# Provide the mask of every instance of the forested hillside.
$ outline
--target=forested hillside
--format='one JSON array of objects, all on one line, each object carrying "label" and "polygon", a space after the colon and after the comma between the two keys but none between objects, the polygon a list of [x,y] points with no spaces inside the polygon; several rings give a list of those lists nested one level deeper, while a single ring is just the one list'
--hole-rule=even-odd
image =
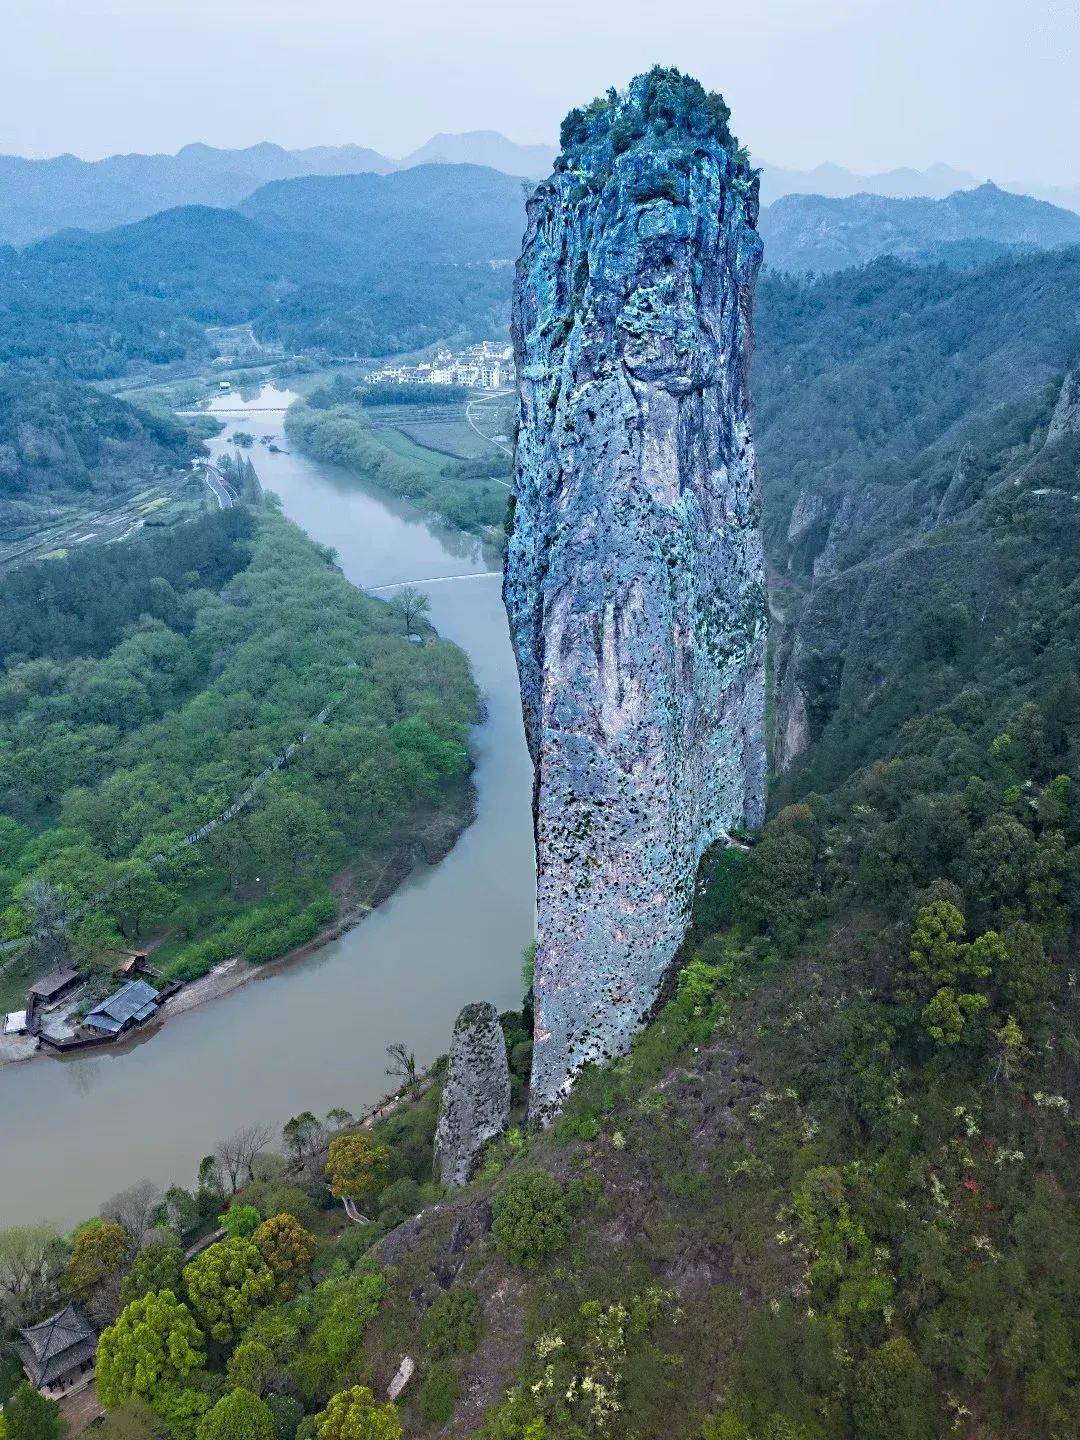
[{"label": "forested hillside", "polygon": [[[1013,266],[996,273],[1001,306],[977,317],[951,298],[957,278],[883,267],[804,294],[815,342],[794,346],[780,377],[796,413],[809,417],[807,471],[846,491],[836,463],[875,474],[878,506],[853,512],[845,543],[871,556],[808,583],[813,560],[784,539],[800,496],[762,438],[775,567],[774,604],[789,613],[780,644],[802,643],[811,673],[833,678],[790,773],[775,780],[769,821],[749,851],[723,848],[704,863],[694,921],[672,997],[627,1059],[585,1075],[550,1135],[512,1131],[465,1194],[392,1233],[374,1252],[390,1284],[353,1375],[381,1390],[403,1350],[420,1356],[421,1378],[401,1417],[406,1433],[523,1437],[677,1437],[681,1440],[935,1440],[944,1435],[1060,1440],[1080,1430],[1078,1152],[1074,1112],[1080,1094],[1074,974],[1080,930],[1080,393],[1077,380],[1047,386],[1047,366],[1067,348],[1076,312],[1041,309],[1046,270],[1007,325]],[[915,387],[917,345],[868,360],[887,333],[880,287],[900,283],[901,306],[923,293],[922,339],[958,350],[954,394]],[[920,515],[940,509],[945,458],[967,454],[972,470],[928,525],[892,515],[880,500],[896,472]],[[518,1077],[528,1069],[519,1047],[532,1012],[503,1017]],[[824,370],[841,355],[852,360],[830,389]],[[473,1317],[444,1343],[442,1316]],[[829,404],[858,376],[857,405]],[[1029,398],[998,406],[1009,379]]]},{"label": "forested hillside", "polygon": [[382,266],[388,249],[400,265],[482,264],[501,259],[510,264],[517,256],[524,223],[524,191],[520,180],[486,167],[469,164],[427,164],[385,175],[314,176],[265,184],[238,206],[241,213],[273,230],[285,230],[340,243],[355,244],[359,236],[368,266],[377,259]]},{"label": "forested hillside", "polygon": [[144,412],[83,385],[57,380],[10,365],[0,367],[0,537],[23,533],[40,521],[52,506],[83,496],[106,498],[161,475],[188,469],[197,442],[179,424]]},{"label": "forested hillside", "polygon": [[832,199],[820,194],[791,194],[762,209],[759,229],[765,244],[766,263],[771,269],[793,273],[826,272],[851,267],[882,255],[926,260],[951,254],[977,254],[979,248],[1004,250],[1010,247],[1051,248],[1080,243],[1080,215],[1026,195],[1016,195],[988,183],[973,189],[956,191],[944,198],[896,198],[866,193]]},{"label": "forested hillside", "polygon": [[1059,379],[1080,346],[1080,248],[1002,261],[970,272],[957,272],[942,266],[914,266],[888,258],[809,283],[766,275],[758,289],[754,367],[757,442],[764,479],[766,539],[775,564],[806,570],[826,541],[826,520],[844,497],[853,498],[872,486],[884,486],[899,497],[907,481],[921,477],[940,446],[953,443],[968,420],[997,406],[1040,396],[1047,384]]},{"label": "forested hillside", "polygon": [[[160,536],[142,538],[27,569],[0,583],[4,670],[0,684],[0,912],[5,938],[41,933],[40,912],[75,916],[45,956],[30,946],[15,981],[62,957],[93,965],[103,947],[153,935],[167,937],[157,956],[166,972],[191,978],[232,953],[263,961],[308,938],[337,908],[326,882],[347,868],[354,897],[371,899],[404,846],[446,846],[469,812],[467,726],[476,718],[476,694],[462,652],[429,634],[410,645],[400,611],[349,586],[326,554],[271,509],[237,506]],[[197,844],[176,849],[182,838],[221,813],[277,755],[306,730],[311,738],[240,815]],[[329,704],[333,708],[324,725],[314,719]]]},{"label": "forested hillside", "polygon": [[0,358],[79,378],[107,378],[156,365],[205,363],[211,354],[204,327],[251,322],[257,335],[292,349],[321,349],[337,354],[384,354],[442,341],[475,339],[504,329],[512,260],[519,242],[524,202],[518,181],[475,166],[426,166],[387,177],[361,175],[273,184],[252,198],[249,213],[199,206],[179,208],[103,233],[67,232],[21,250],[0,249]]}]

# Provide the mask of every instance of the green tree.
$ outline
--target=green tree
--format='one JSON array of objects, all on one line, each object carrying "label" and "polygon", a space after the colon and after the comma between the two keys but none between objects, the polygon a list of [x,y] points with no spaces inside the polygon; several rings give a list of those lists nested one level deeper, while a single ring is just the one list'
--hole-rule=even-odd
[{"label": "green tree", "polygon": [[263,1396],[278,1368],[276,1357],[270,1346],[257,1338],[241,1340],[227,1362],[227,1374],[230,1382],[238,1388]]},{"label": "green tree", "polygon": [[126,1304],[151,1292],[169,1290],[176,1294],[181,1293],[181,1278],[183,1263],[183,1252],[179,1245],[151,1242],[136,1256],[131,1268],[121,1281],[121,1299]]},{"label": "green tree", "polygon": [[325,1141],[326,1131],[316,1116],[309,1110],[290,1118],[283,1127],[283,1138],[289,1152],[298,1164],[308,1165],[318,1153]]},{"label": "green tree", "polygon": [[783,811],[765,828],[760,841],[751,853],[739,886],[739,911],[746,919],[768,934],[785,951],[798,943],[815,911],[814,862],[814,845],[807,831],[811,828],[810,813],[806,806],[792,806]]},{"label": "green tree", "polygon": [[954,985],[961,972],[963,955],[966,949],[966,924],[963,914],[949,901],[937,900],[919,909],[911,938],[909,952],[909,963],[920,995],[931,994],[941,987]]},{"label": "green tree", "polygon": [[76,1236],[65,1272],[65,1286],[76,1299],[86,1301],[105,1283],[118,1276],[127,1254],[129,1243],[127,1233],[120,1224],[113,1222],[99,1222],[83,1230]]},{"label": "green tree", "polygon": [[388,1178],[391,1155],[388,1146],[374,1140],[362,1130],[335,1137],[329,1144],[327,1171],[332,1192],[339,1197],[362,1203],[385,1185]]},{"label": "green tree", "polygon": [[203,1390],[192,1385],[164,1384],[155,1392],[151,1407],[164,1421],[172,1440],[196,1440],[196,1430],[199,1420],[211,1406],[210,1396]]},{"label": "green tree", "polygon": [[530,1269],[565,1244],[569,1234],[569,1214],[566,1196],[562,1186],[554,1177],[542,1170],[516,1172],[494,1199],[493,1231],[499,1250],[515,1263]]},{"label": "green tree", "polygon": [[262,1399],[248,1390],[237,1388],[225,1395],[199,1420],[196,1430],[196,1440],[274,1440],[274,1425],[272,1412]]},{"label": "green tree", "polygon": [[966,940],[966,924],[963,914],[950,901],[939,899],[921,908],[916,917],[909,949],[909,979],[916,994],[927,999],[921,1013],[922,1024],[936,1045],[952,1047],[970,1034],[968,1022],[988,1008],[988,997],[971,989],[972,982],[987,979],[1005,960],[1005,950],[998,933],[990,929],[969,945]]},{"label": "green tree", "polygon": [[238,1204],[233,1202],[223,1214],[218,1216],[219,1223],[227,1232],[231,1238],[251,1238],[261,1224],[262,1218],[257,1208],[250,1204]]},{"label": "green tree", "polygon": [[274,1298],[275,1282],[273,1274],[253,1240],[244,1238],[231,1238],[212,1245],[184,1267],[184,1281],[191,1306],[210,1336],[220,1344],[228,1345],[250,1324],[259,1310]]},{"label": "green tree", "polygon": [[283,1213],[267,1218],[255,1231],[252,1238],[273,1274],[283,1294],[290,1294],[298,1276],[305,1271],[317,1249],[316,1239],[292,1214]]},{"label": "green tree", "polygon": [[4,1407],[3,1417],[6,1423],[7,1440],[59,1440],[66,1432],[67,1428],[60,1415],[60,1408],[57,1402],[42,1395],[30,1385],[24,1382],[18,1386]]},{"label": "green tree", "polygon": [[411,586],[404,586],[390,599],[389,606],[400,619],[406,635],[412,635],[422,621],[426,621],[430,611],[430,600],[428,596]]},{"label": "green tree", "polygon": [[98,1347],[96,1369],[98,1395],[106,1409],[112,1409],[132,1399],[141,1399],[154,1404],[164,1386],[178,1386],[204,1364],[203,1335],[186,1304],[178,1300],[171,1290],[146,1295],[129,1303],[115,1322],[102,1333]]},{"label": "green tree", "polygon": [[906,1338],[898,1337],[889,1340],[869,1353],[856,1370],[850,1393],[851,1418],[858,1440],[934,1440],[941,1432],[941,1419],[934,1403],[931,1376]]},{"label": "green tree", "polygon": [[986,997],[978,994],[958,992],[951,987],[942,987],[935,994],[922,1012],[923,1023],[929,1035],[940,1046],[955,1046],[964,1038],[967,1022],[987,1008],[988,1002]]},{"label": "green tree", "polygon": [[251,817],[248,827],[255,853],[264,857],[267,863],[280,872],[296,875],[310,868],[314,861],[330,847],[336,837],[325,810],[313,796],[289,789],[272,788],[263,804]]},{"label": "green tree", "polygon": [[358,1384],[332,1397],[326,1408],[315,1417],[314,1427],[317,1440],[400,1440],[402,1429],[394,1405],[377,1403],[370,1389]]}]

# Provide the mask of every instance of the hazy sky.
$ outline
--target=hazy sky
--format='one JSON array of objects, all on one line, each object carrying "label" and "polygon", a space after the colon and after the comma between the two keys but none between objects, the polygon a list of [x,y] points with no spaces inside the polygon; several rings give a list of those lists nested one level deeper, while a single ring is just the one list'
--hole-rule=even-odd
[{"label": "hazy sky", "polygon": [[269,138],[291,147],[352,141],[400,156],[438,130],[497,129],[520,141],[553,140],[565,110],[658,61],[688,70],[727,96],[737,132],[758,158],[801,168],[829,158],[862,171],[941,160],[995,179],[1080,182],[1080,0],[621,0],[194,0],[0,0],[0,151],[42,156],[68,150],[90,158],[124,150],[173,150],[193,139],[234,147]]}]

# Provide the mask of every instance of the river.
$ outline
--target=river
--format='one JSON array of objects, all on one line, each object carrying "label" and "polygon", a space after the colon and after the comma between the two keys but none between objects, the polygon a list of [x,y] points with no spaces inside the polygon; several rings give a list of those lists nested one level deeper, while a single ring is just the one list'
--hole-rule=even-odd
[{"label": "river", "polygon": [[[385,1047],[401,1040],[424,1062],[446,1049],[454,1016],[463,1003],[486,998],[502,1011],[520,1003],[520,955],[534,931],[534,879],[530,811],[531,771],[522,733],[516,674],[497,578],[459,579],[427,586],[433,625],[467,652],[486,704],[486,718],[473,734],[478,816],[443,862],[414,873],[395,894],[354,929],[310,957],[264,974],[221,999],[176,1018],[122,1050],[66,1059],[45,1058],[0,1069],[0,1226],[46,1218],[66,1226],[96,1212],[109,1195],[146,1176],[162,1186],[193,1183],[199,1160],[223,1137],[254,1120],[279,1128],[288,1117],[308,1108],[319,1115],[338,1105],[357,1113],[388,1090]],[[210,448],[219,454],[236,429],[274,438],[282,454],[259,444],[250,453],[265,487],[279,494],[286,514],[317,540],[335,548],[347,578],[367,588],[489,571],[494,563],[471,538],[429,522],[414,509],[367,487],[344,470],[288,452],[281,414],[260,409],[287,404],[294,396],[268,387],[252,402],[224,396],[214,408],[246,408],[248,416],[232,418]]]}]

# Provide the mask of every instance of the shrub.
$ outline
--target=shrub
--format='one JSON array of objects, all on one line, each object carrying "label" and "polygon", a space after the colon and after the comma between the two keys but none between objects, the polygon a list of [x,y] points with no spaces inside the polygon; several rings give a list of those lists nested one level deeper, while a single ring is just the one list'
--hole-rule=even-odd
[{"label": "shrub", "polygon": [[292,1396],[274,1394],[267,1397],[266,1402],[273,1416],[275,1440],[294,1440],[299,1426],[304,1417],[302,1404]]},{"label": "shrub", "polygon": [[460,1382],[454,1370],[448,1364],[440,1363],[432,1367],[422,1387],[419,1403],[421,1414],[428,1423],[435,1425],[444,1425],[452,1418],[460,1390]]},{"label": "shrub", "polygon": [[257,1208],[250,1204],[238,1204],[234,1202],[228,1208],[224,1214],[218,1216],[218,1221],[230,1237],[247,1239],[252,1237],[260,1225],[262,1218]]},{"label": "shrub", "polygon": [[493,1230],[499,1250],[514,1263],[530,1269],[565,1244],[568,1236],[568,1211],[565,1193],[558,1181],[548,1173],[538,1170],[520,1172],[512,1176],[494,1201]]},{"label": "shrub", "polygon": [[237,1388],[225,1395],[199,1420],[196,1430],[197,1440],[275,1440],[273,1415],[266,1403],[248,1390]]},{"label": "shrub", "polygon": [[291,1214],[285,1213],[272,1216],[259,1225],[252,1239],[284,1292],[290,1292],[297,1276],[308,1267],[317,1249],[315,1237]]},{"label": "shrub", "polygon": [[394,1405],[377,1403],[370,1389],[366,1386],[358,1385],[333,1396],[324,1410],[315,1417],[315,1433],[319,1440],[399,1440],[402,1431]]},{"label": "shrub", "polygon": [[899,1337],[890,1340],[870,1352],[857,1368],[851,1396],[851,1413],[855,1431],[860,1440],[931,1440],[941,1432],[934,1404],[931,1377],[906,1338]]},{"label": "shrub", "polygon": [[379,1197],[378,1209],[380,1223],[387,1225],[395,1225],[408,1217],[416,1214],[421,1205],[420,1186],[411,1176],[404,1176],[386,1187]]},{"label": "shrub", "polygon": [[120,1270],[128,1250],[128,1236],[123,1227],[117,1223],[106,1222],[93,1225],[79,1233],[74,1244],[65,1275],[65,1286],[76,1299],[86,1300]]},{"label": "shrub", "polygon": [[420,1329],[422,1340],[434,1359],[443,1359],[453,1355],[473,1352],[478,1344],[483,1325],[481,1307],[476,1293],[466,1287],[457,1287],[439,1295],[424,1315]]},{"label": "shrub", "polygon": [[181,1293],[181,1277],[183,1262],[183,1251],[179,1245],[154,1242],[145,1247],[136,1257],[131,1269],[121,1283],[121,1298],[125,1305],[152,1292],[169,1290],[176,1294]]},{"label": "shrub", "polygon": [[8,1402],[0,1419],[3,1423],[6,1440],[59,1440],[66,1428],[60,1416],[58,1402],[44,1397],[27,1382],[18,1386]]}]

